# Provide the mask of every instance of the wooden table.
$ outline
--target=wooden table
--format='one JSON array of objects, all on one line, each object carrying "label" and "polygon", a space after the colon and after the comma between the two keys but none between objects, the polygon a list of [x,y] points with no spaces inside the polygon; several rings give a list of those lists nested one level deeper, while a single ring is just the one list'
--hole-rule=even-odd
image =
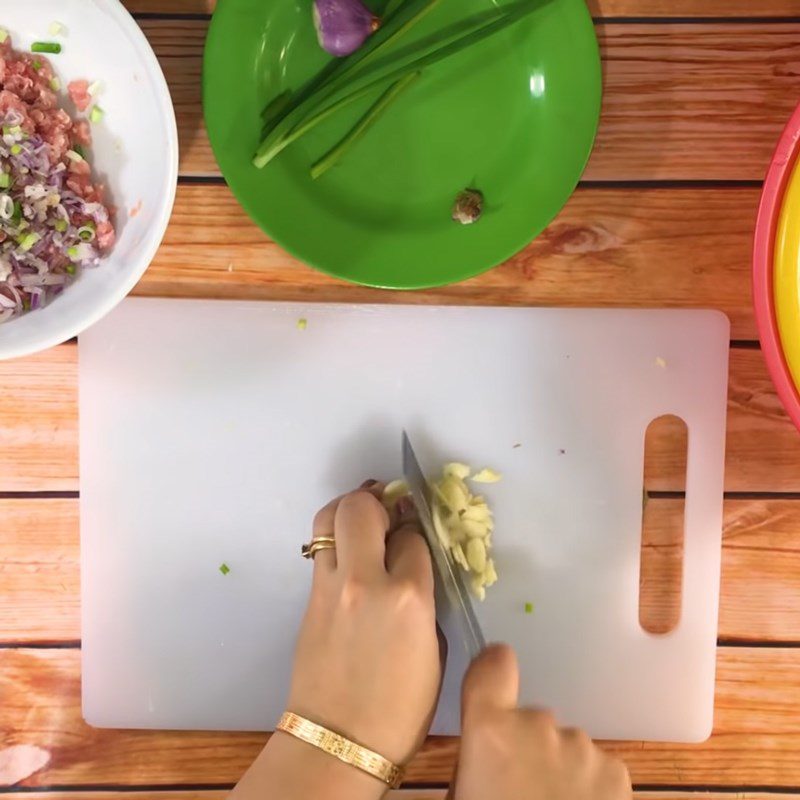
[{"label": "wooden table", "polygon": [[[157,51],[171,87],[181,134],[181,177],[173,219],[161,250],[135,292],[140,295],[480,304],[716,307],[732,318],[731,366],[722,587],[715,730],[708,743],[692,746],[631,742],[606,745],[627,761],[640,798],[775,797],[800,798],[800,439],[780,407],[759,351],[750,299],[750,244],[759,186],[778,133],[800,96],[800,0],[592,0],[604,62],[605,104],[597,146],[580,188],[548,230],[509,263],[465,284],[403,297],[338,283],[293,261],[248,221],[219,176],[203,127],[200,104],[201,53],[214,0],[125,0]],[[76,347],[70,342],[38,356],[0,364],[0,786],[13,786],[8,800],[142,800],[219,800],[266,741],[264,735],[91,730],[80,720],[80,668]],[[411,767],[405,800],[440,797],[453,769],[457,741],[431,740]],[[681,495],[669,468],[650,487],[668,492],[651,501],[665,518]],[[649,548],[670,558],[674,544],[655,536]]]}]

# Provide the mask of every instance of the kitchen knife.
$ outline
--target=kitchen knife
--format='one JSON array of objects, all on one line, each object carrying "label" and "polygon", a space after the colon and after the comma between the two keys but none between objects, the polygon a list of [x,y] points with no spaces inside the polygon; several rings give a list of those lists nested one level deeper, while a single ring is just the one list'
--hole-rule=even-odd
[{"label": "kitchen knife", "polygon": [[470,659],[476,657],[485,647],[485,639],[473,609],[472,602],[458,566],[454,564],[448,551],[436,533],[429,498],[429,488],[408,436],[404,430],[402,438],[402,456],[403,472],[418,513],[422,529],[430,549],[437,574],[452,612],[457,616],[462,633],[463,641]]}]

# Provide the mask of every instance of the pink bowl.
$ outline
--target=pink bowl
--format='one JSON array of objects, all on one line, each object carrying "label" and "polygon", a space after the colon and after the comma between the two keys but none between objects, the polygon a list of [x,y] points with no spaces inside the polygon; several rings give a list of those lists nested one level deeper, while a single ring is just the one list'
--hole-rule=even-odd
[{"label": "pink bowl", "polygon": [[779,140],[766,175],[759,205],[754,238],[753,259],[753,298],[756,320],[763,353],[766,360],[769,372],[783,406],[796,426],[800,429],[800,393],[794,383],[784,356],[776,319],[773,288],[773,262],[776,230],[786,187],[800,149],[800,105],[797,106]]}]

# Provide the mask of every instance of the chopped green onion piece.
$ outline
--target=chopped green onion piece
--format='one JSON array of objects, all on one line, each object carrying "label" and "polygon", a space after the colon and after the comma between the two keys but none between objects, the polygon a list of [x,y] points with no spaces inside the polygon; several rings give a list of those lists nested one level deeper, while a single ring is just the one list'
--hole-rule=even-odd
[{"label": "chopped green onion piece", "polygon": [[10,188],[11,184],[11,177],[9,173],[2,172],[0,175],[0,189],[6,189]]},{"label": "chopped green onion piece", "polygon": [[222,574],[223,575],[227,575],[230,571],[230,569],[227,564],[223,563],[219,566],[219,570]]},{"label": "chopped green onion piece", "polygon": [[62,52],[62,47],[60,43],[54,42],[34,42],[31,47],[31,52],[36,53],[59,54]]},{"label": "chopped green onion piece", "polygon": [[95,105],[90,112],[89,118],[92,123],[99,123],[103,119],[105,112],[99,106]]},{"label": "chopped green onion piece", "polygon": [[59,219],[54,223],[54,227],[57,232],[62,233],[66,232],[68,228],[68,224],[64,219]]},{"label": "chopped green onion piece", "polygon": [[19,155],[22,151],[22,147],[18,144],[14,144],[10,149],[11,154],[14,155]]},{"label": "chopped green onion piece", "polygon": [[61,81],[57,78],[53,78],[50,82],[50,87],[52,91],[56,92],[60,91],[61,87]]},{"label": "chopped green onion piece", "polygon": [[29,233],[16,238],[20,248],[24,252],[28,252],[41,238],[37,233]]},{"label": "chopped green onion piece", "polygon": [[100,92],[102,88],[102,81],[96,81],[88,86],[87,93],[92,97],[97,96]]},{"label": "chopped green onion piece", "polygon": [[297,321],[297,328],[302,331],[307,329],[308,321],[304,318],[302,318]]},{"label": "chopped green onion piece", "polygon": [[8,31],[4,28],[0,28],[0,44],[3,44],[8,39],[9,35]]},{"label": "chopped green onion piece", "polygon": [[50,24],[48,29],[48,33],[52,36],[56,36],[65,33],[65,26],[61,22],[55,21]]},{"label": "chopped green onion piece", "polygon": [[79,144],[75,144],[73,148],[73,151],[78,154],[81,158],[85,159],[85,153],[84,148]]},{"label": "chopped green onion piece", "polygon": [[23,307],[23,310],[28,311],[30,310],[31,306],[31,302],[29,298],[24,298],[22,303]]},{"label": "chopped green onion piece", "polygon": [[95,225],[92,223],[88,223],[88,224],[79,228],[77,232],[78,236],[81,240],[85,242],[89,242],[94,239],[96,234]]},{"label": "chopped green onion piece", "polygon": [[21,222],[22,216],[22,207],[20,201],[15,201],[12,215],[11,220],[15,225],[19,227]]},{"label": "chopped green onion piece", "polygon": [[18,125],[13,126],[3,126],[3,135],[7,135],[14,136],[20,135],[22,132],[22,128]]},{"label": "chopped green onion piece", "polygon": [[534,605],[530,602],[526,602],[524,606],[524,610],[526,614],[532,614],[534,610]]},{"label": "chopped green onion piece", "polygon": [[34,70],[38,72],[42,68],[43,64],[41,61],[37,59],[32,62],[32,66]]},{"label": "chopped green onion piece", "polygon": [[73,246],[67,249],[67,255],[70,259],[74,261],[78,259],[78,248]]},{"label": "chopped green onion piece", "polygon": [[76,273],[76,266],[73,264],[68,264],[65,269],[68,274],[73,275]]}]

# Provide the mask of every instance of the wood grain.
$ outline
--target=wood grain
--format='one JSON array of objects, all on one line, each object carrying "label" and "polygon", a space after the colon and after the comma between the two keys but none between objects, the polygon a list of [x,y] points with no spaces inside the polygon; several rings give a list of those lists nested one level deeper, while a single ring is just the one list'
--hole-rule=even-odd
[{"label": "wood grain", "polygon": [[[235,782],[263,745],[266,735],[211,733],[161,732],[91,729],[81,721],[79,699],[80,677],[79,652],[70,650],[0,650],[0,691],[5,699],[0,709],[0,724],[6,748],[14,748],[5,768],[6,783],[14,780],[22,787],[122,784],[135,780],[143,785],[224,784]],[[800,649],[720,648],[718,662],[715,733],[707,743],[693,746],[636,742],[603,744],[626,760],[635,783],[650,786],[702,785],[791,787],[800,784],[800,735],[796,726],[800,707]],[[444,783],[451,776],[457,749],[454,739],[432,739],[411,766],[407,779],[413,783]]]},{"label": "wood grain", "polygon": [[2,395],[0,406],[0,491],[73,490],[77,484],[77,408],[76,347],[64,345],[27,358],[0,362],[0,384]]},{"label": "wood grain", "polygon": [[[0,363],[0,383],[8,392],[0,406],[0,491],[34,491],[78,488],[76,386],[77,349],[72,345],[63,345],[32,358]],[[731,355],[725,490],[737,492],[800,492],[800,437],[782,409],[767,373],[760,351],[733,349]],[[681,488],[681,464],[666,460],[650,483],[649,490],[667,491]]]},{"label": "wood grain", "polygon": [[292,259],[249,220],[226,186],[183,185],[179,188],[172,220],[157,258],[137,288],[136,294],[149,295],[316,301],[530,305],[719,308],[731,317],[733,339],[756,337],[750,290],[751,229],[760,193],[753,189],[579,189],[549,228],[513,259],[479,277],[454,286],[417,293],[371,290],[332,279]]},{"label": "wood grain", "polygon": [[[604,107],[595,150],[585,175],[585,179],[618,180],[694,179],[761,180],[776,141],[800,94],[800,22],[738,25],[718,23],[669,24],[599,24],[597,28],[604,69]],[[201,104],[201,60],[208,22],[203,19],[165,20],[148,18],[140,21],[161,62],[170,86],[178,120],[181,144],[181,173],[188,175],[217,175],[218,170],[203,126]]]},{"label": "wood grain", "polygon": [[80,603],[78,501],[74,499],[0,499],[0,519],[3,525],[0,540],[0,641],[50,643],[80,639]]},{"label": "wood grain", "polygon": [[[4,800],[225,800],[230,793],[226,790],[171,791],[143,792],[127,790],[123,792],[115,791],[76,791],[4,793]],[[634,800],[798,800],[800,794],[771,793],[767,794],[758,793],[738,792],[733,796],[729,793],[722,793],[658,791],[654,792],[634,792]],[[438,789],[420,790],[408,789],[389,792],[384,800],[445,800],[446,789]]]},{"label": "wood grain", "polygon": [[[690,17],[715,17],[735,19],[745,17],[777,18],[783,16],[797,16],[798,10],[795,0],[760,0],[756,3],[751,0],[590,0],[587,4],[593,17]],[[124,0],[124,4],[132,13],[161,14],[211,14],[216,6],[216,0]]]},{"label": "wood grain", "polygon": [[[0,517],[3,521],[3,534],[0,538],[0,643],[51,643],[76,641],[80,638],[78,500],[5,499],[0,501]],[[719,634],[724,641],[800,642],[800,500],[729,500],[725,504]],[[680,588],[669,577],[680,570],[680,536],[676,533],[681,501],[655,498],[647,504],[650,523],[646,529],[644,571],[642,578],[642,618],[647,630],[668,630],[674,607],[679,607]]]}]

